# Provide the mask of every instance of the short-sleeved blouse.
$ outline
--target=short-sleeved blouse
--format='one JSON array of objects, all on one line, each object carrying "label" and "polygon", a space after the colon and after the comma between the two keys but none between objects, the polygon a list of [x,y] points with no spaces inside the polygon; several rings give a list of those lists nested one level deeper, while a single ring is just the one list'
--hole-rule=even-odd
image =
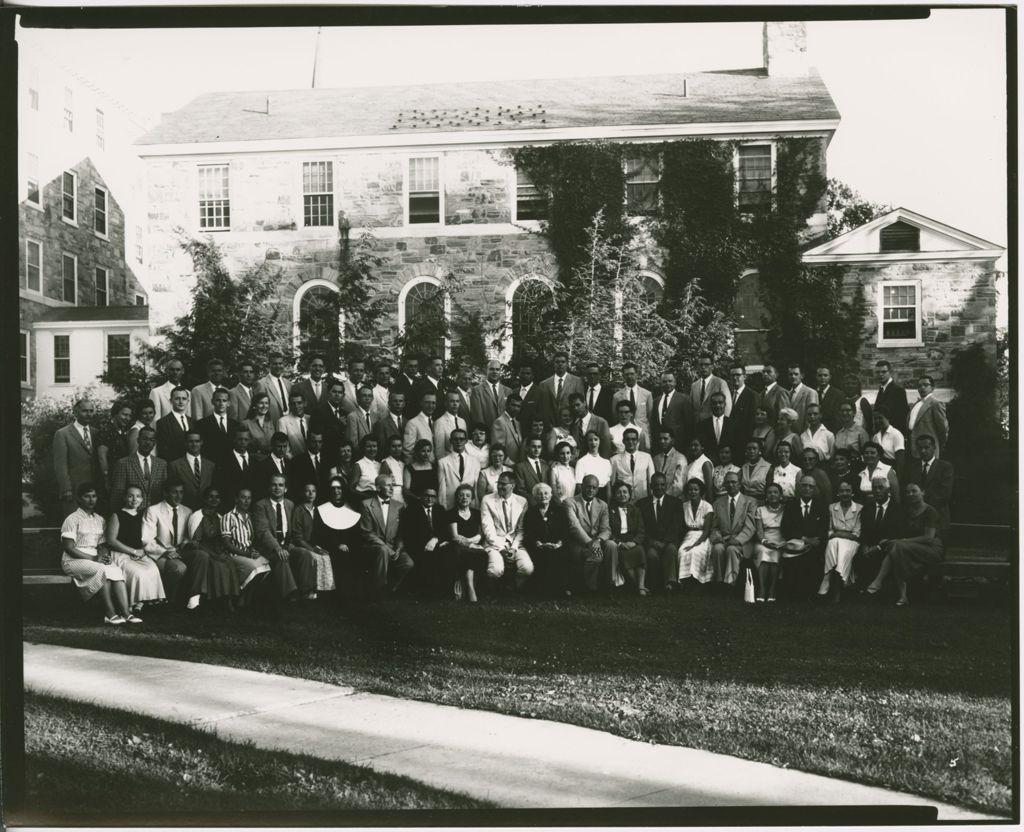
[{"label": "short-sleeved blouse", "polygon": [[448,525],[455,524],[457,533],[461,537],[469,539],[481,534],[481,517],[478,510],[471,508],[469,510],[470,514],[469,518],[463,518],[459,513],[459,508],[455,507],[445,513],[445,519]]},{"label": "short-sleeved blouse", "polygon": [[837,501],[829,505],[830,521],[830,532],[843,532],[859,537],[861,530],[861,515],[864,505],[853,502],[845,514],[841,503]]},{"label": "short-sleeved blouse", "polygon": [[702,530],[706,516],[713,511],[712,505],[703,499],[699,503],[695,513],[691,503],[688,499],[684,504],[683,511],[684,526],[691,531]]},{"label": "short-sleeved blouse", "polygon": [[741,474],[741,468],[731,463],[724,466],[720,465],[714,466],[713,470],[712,479],[713,488],[716,495],[725,494],[724,478],[730,473]]},{"label": "short-sleeved blouse", "polygon": [[706,455],[702,453],[699,457],[692,461],[687,469],[686,480],[688,482],[692,479],[698,480],[706,485],[704,473],[704,465],[710,463],[710,459]]},{"label": "short-sleeved blouse", "polygon": [[766,505],[758,507],[756,511],[756,518],[761,521],[762,529],[766,532],[770,529],[777,529],[781,528],[784,511],[784,507],[781,505],[776,509],[772,509]]},{"label": "short-sleeved blouse", "polygon": [[576,476],[574,469],[569,466],[558,464],[553,464],[549,470],[549,475],[554,496],[559,502],[567,502],[571,500],[575,494]]},{"label": "short-sleeved blouse", "polygon": [[118,509],[116,513],[119,523],[117,536],[118,542],[130,548],[139,549],[143,546],[141,538],[142,522],[142,513],[137,511],[133,514],[129,514],[123,509]]},{"label": "short-sleeved blouse", "polygon": [[98,553],[98,546],[105,536],[105,520],[100,514],[88,514],[83,509],[79,508],[64,520],[61,530],[61,538],[74,540],[76,548],[95,557]]},{"label": "short-sleeved blouse", "polygon": [[375,479],[380,473],[381,462],[365,457],[361,457],[355,464],[359,470],[359,479],[355,487],[356,491],[372,491],[375,487]]},{"label": "short-sleeved blouse", "polygon": [[892,467],[880,461],[870,473],[866,467],[860,471],[859,477],[860,477],[859,491],[862,496],[870,496],[872,491],[871,486],[872,479],[877,478],[886,478],[891,480],[889,475],[892,470]]},{"label": "short-sleeved blouse", "polygon": [[575,465],[575,482],[581,485],[584,478],[590,474],[597,478],[599,488],[605,487],[609,482],[612,474],[612,468],[610,460],[588,453],[579,457]]},{"label": "short-sleeved blouse", "polygon": [[772,477],[773,483],[781,487],[783,499],[790,499],[794,497],[797,482],[802,473],[802,469],[794,464],[790,463],[783,467],[779,465],[774,466]]},{"label": "short-sleeved blouse", "polygon": [[489,465],[489,459],[490,455],[489,444],[485,443],[482,447],[478,446],[471,442],[468,442],[465,449],[466,454],[477,461],[478,465],[482,469]]}]

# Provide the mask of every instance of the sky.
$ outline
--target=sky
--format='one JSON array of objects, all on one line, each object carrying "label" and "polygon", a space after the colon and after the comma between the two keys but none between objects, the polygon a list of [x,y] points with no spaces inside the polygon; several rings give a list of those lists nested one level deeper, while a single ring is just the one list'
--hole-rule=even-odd
[{"label": "sky", "polygon": [[[835,99],[843,119],[829,150],[829,172],[873,201],[905,207],[1002,245],[1006,245],[1006,87],[1005,14],[999,9],[934,10],[927,20],[808,23],[808,53]],[[761,23],[325,28],[321,34],[317,86],[369,86],[417,82],[662,73],[761,66]],[[51,53],[75,56],[73,68],[144,118],[154,120],[206,91],[309,88],[317,30],[304,28],[240,29],[225,30],[35,30],[29,35]]]}]

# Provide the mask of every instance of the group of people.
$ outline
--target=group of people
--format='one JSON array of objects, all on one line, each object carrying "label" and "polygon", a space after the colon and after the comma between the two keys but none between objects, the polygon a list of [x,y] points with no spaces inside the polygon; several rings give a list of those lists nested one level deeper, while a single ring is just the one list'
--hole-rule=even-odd
[{"label": "group of people", "polygon": [[478,383],[467,368],[446,383],[443,359],[406,356],[398,366],[350,361],[344,375],[329,373],[322,357],[309,357],[305,376],[288,379],[283,355],[271,354],[265,376],[243,362],[229,388],[223,361],[207,362],[207,381],[189,389],[181,360],[166,363],[166,381],[140,403],[115,402],[108,424],[94,433],[95,404],[78,401],[73,423],[56,432],[53,447],[57,481],[69,514],[62,529],[63,568],[86,598],[101,597],[108,625],[139,624],[143,605],[171,599],[191,610],[214,603],[230,610],[263,597],[273,602],[311,600],[332,589],[344,600],[404,591],[476,601],[481,579],[512,592],[526,584],[547,594],[679,592],[703,585],[747,588],[757,602],[827,596],[836,601],[854,584],[871,596],[892,576],[899,605],[907,605],[907,581],[941,560],[953,483],[952,465],[940,457],[949,431],[943,403],[934,399],[932,378],[920,377],[913,407],[885,361],[877,362],[878,394],[870,404],[854,374],[834,388],[829,368],[816,368],[816,388],[805,384],[800,366],[787,366],[788,388],[772,365],[763,368],[764,391],[747,387],[744,367],[731,367],[727,380],[714,375],[712,357],[700,356],[692,384],[681,390],[672,371],[661,373],[657,392],[640,387],[635,364],[621,366],[622,385],[612,388],[596,363],[570,374],[567,353],[552,356],[553,374],[539,381],[532,365],[518,367],[513,388],[505,384],[502,364],[492,360]]}]

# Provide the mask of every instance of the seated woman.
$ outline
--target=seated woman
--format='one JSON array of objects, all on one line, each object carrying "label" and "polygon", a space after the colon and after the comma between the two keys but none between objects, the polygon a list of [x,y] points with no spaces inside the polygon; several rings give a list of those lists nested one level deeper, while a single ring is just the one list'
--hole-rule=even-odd
[{"label": "seated woman", "polygon": [[762,456],[761,440],[752,437],[745,445],[745,462],[741,468],[740,475],[741,493],[756,500],[759,506],[764,504],[767,475],[771,467],[770,463]]},{"label": "seated woman", "polygon": [[127,486],[124,497],[124,507],[115,511],[108,520],[106,527],[106,544],[111,556],[111,562],[123,570],[129,607],[132,613],[140,612],[144,603],[164,602],[166,597],[160,572],[155,561],[145,554],[141,538],[142,528],[142,513],[139,509],[143,501],[142,489],[137,486]]},{"label": "seated woman", "polygon": [[752,438],[760,440],[761,444],[761,455],[766,459],[774,459],[774,449],[776,442],[776,436],[773,427],[769,422],[770,412],[766,406],[761,405],[755,408],[754,423],[752,434]]},{"label": "seated woman", "polygon": [[341,476],[346,484],[346,493],[353,505],[358,506],[360,502],[355,495],[350,493],[348,485],[358,470],[354,460],[355,452],[353,443],[347,439],[342,439],[339,444],[337,461],[328,471],[329,476]]},{"label": "seated woman", "polygon": [[501,473],[512,470],[510,466],[505,464],[506,453],[504,445],[500,443],[495,443],[490,446],[488,465],[482,469],[478,477],[476,485],[477,500],[479,505],[485,495],[497,492],[497,480]]},{"label": "seated woman", "polygon": [[694,480],[700,481],[702,488],[702,495],[709,503],[714,499],[713,464],[709,458],[704,454],[702,443],[700,439],[695,438],[690,441],[689,465],[686,476],[687,482]]},{"label": "seated woman", "polygon": [[818,591],[819,596],[829,594],[833,603],[839,603],[843,586],[850,585],[854,558],[859,548],[862,506],[853,500],[854,492],[850,483],[844,481],[839,483],[837,490],[838,501],[831,504],[829,509],[830,517],[829,535],[825,550],[824,576]]},{"label": "seated woman", "polygon": [[609,500],[608,490],[612,474],[611,461],[600,456],[601,436],[595,431],[588,431],[583,439],[586,452],[580,455],[575,464],[575,477],[577,486],[581,486],[584,478],[589,475],[595,476],[598,481],[598,496],[605,501]]},{"label": "seated woman", "polygon": [[349,482],[349,486],[356,500],[361,502],[376,496],[376,491],[374,485],[375,480],[380,473],[381,463],[377,460],[378,440],[374,435],[366,435],[360,440],[359,445],[360,454],[353,467]]},{"label": "seated woman", "polygon": [[415,502],[429,488],[436,490],[438,486],[438,480],[436,467],[432,461],[433,443],[427,439],[420,439],[415,443],[412,458],[405,468],[403,474],[403,490],[406,503]]},{"label": "seated woman", "polygon": [[758,585],[759,591],[755,601],[775,602],[779,569],[780,554],[786,542],[781,531],[784,508],[782,500],[783,493],[780,484],[772,483],[765,488],[765,504],[757,509],[755,515],[755,559],[758,569]]},{"label": "seated woman", "polygon": [[296,504],[290,518],[289,533],[291,539],[290,546],[309,552],[316,571],[316,592],[332,591],[336,588],[331,559],[326,549],[312,542],[317,502],[317,489],[315,483],[302,484],[302,501]]},{"label": "seated woman", "polygon": [[111,556],[104,550],[101,555],[98,548],[105,536],[105,522],[95,511],[98,496],[96,488],[92,483],[82,483],[76,493],[78,508],[65,519],[60,531],[63,546],[62,571],[72,579],[84,600],[88,601],[98,594],[105,608],[104,624],[118,626],[127,623],[143,623],[129,609],[123,569],[111,562]]},{"label": "seated woman", "polygon": [[253,544],[253,528],[249,512],[252,500],[252,492],[244,487],[237,493],[234,508],[221,517],[220,525],[221,537],[225,550],[230,554],[233,567],[238,575],[241,605],[249,602],[249,597],[260,580],[272,570],[268,560],[260,554]]},{"label": "seated woman", "polygon": [[[360,513],[347,506],[347,491],[344,478],[333,476],[328,483],[328,501],[317,506],[313,519],[313,527],[309,541],[328,555],[332,563],[332,572],[339,597],[354,599],[358,582],[358,555]],[[421,440],[430,445],[429,440]]]},{"label": "seated woman", "polygon": [[609,506],[609,524],[611,532],[610,542],[615,544],[616,556],[611,563],[613,578],[616,585],[622,585],[617,574],[621,571],[637,594],[642,597],[649,595],[645,584],[646,566],[646,553],[643,545],[645,534],[645,530],[641,514],[632,501],[632,488],[627,482],[619,482],[612,486],[612,502]]},{"label": "seated woman", "polygon": [[689,479],[684,488],[683,519],[683,538],[678,550],[679,558],[679,580],[684,590],[695,582],[706,585],[712,578],[711,549],[710,538],[714,517],[712,505],[704,499],[705,484],[701,479]]},{"label": "seated woman", "polygon": [[820,455],[817,449],[806,446],[801,453],[801,469],[800,476],[811,476],[816,482],[816,492],[827,504],[831,504],[833,495],[832,486],[827,472],[820,467]]},{"label": "seated woman", "polygon": [[796,485],[802,469],[791,463],[791,452],[792,446],[787,442],[778,442],[775,447],[777,463],[770,468],[766,478],[766,485],[778,484],[782,491],[782,499],[785,504],[796,496]]},{"label": "seated woman", "polygon": [[733,457],[731,445],[721,445],[718,450],[718,464],[713,467],[712,480],[713,496],[716,498],[727,493],[724,484],[725,476],[729,473],[741,474],[741,470],[737,465],[733,464]]},{"label": "seated woman", "polygon": [[269,417],[270,409],[270,398],[268,393],[261,391],[253,394],[251,399],[249,411],[242,424],[249,430],[250,436],[249,452],[253,462],[260,462],[270,457],[272,437],[276,430],[273,420]]},{"label": "seated woman", "polygon": [[862,449],[864,468],[860,471],[859,486],[854,498],[859,502],[863,503],[872,497],[871,481],[876,477],[884,476],[889,480],[891,497],[898,503],[899,485],[896,473],[891,466],[881,462],[882,447],[874,442],[867,442]]},{"label": "seated woman", "polygon": [[541,588],[552,594],[569,597],[572,593],[572,567],[567,548],[570,532],[567,508],[553,504],[553,493],[551,487],[544,483],[537,483],[532,490],[533,504],[528,508],[524,518],[524,545],[535,566],[535,579]]},{"label": "seated woman", "polygon": [[790,445],[791,457],[795,460],[800,459],[800,454],[803,448],[802,442],[799,437],[793,430],[793,425],[797,423],[799,416],[793,408],[782,408],[779,412],[778,420],[775,431],[776,439],[776,450],[779,443],[786,442]]},{"label": "seated woman", "polygon": [[943,544],[938,534],[943,522],[938,511],[924,502],[924,493],[919,485],[912,482],[905,485],[902,523],[903,529],[900,537],[881,541],[880,546],[885,554],[878,574],[875,579],[866,589],[867,594],[876,595],[890,572],[894,574],[898,595],[897,606],[908,606],[907,582],[921,572],[940,563],[943,558]]},{"label": "seated woman", "polygon": [[455,600],[461,600],[464,596],[471,604],[478,601],[475,584],[475,576],[477,572],[485,573],[487,568],[487,554],[482,542],[481,518],[478,510],[472,507],[474,496],[474,490],[469,484],[463,483],[457,487],[455,494],[455,506],[447,512],[450,542],[444,549],[451,569],[456,574],[454,594]]},{"label": "seated woman", "polygon": [[571,450],[570,459],[570,464],[574,463],[579,451],[576,441],[572,434],[573,414],[568,406],[560,407],[557,414],[558,421],[549,430],[545,444],[545,458],[553,462],[558,459],[558,446],[563,443],[569,444]]},{"label": "seated woman", "polygon": [[474,423],[470,428],[470,437],[465,450],[466,454],[477,461],[481,469],[487,466],[490,456],[490,451],[488,443],[488,428],[484,425],[480,423]]},{"label": "seated woman", "polygon": [[548,483],[551,487],[556,501],[563,504],[572,501],[576,492],[576,476],[572,464],[573,450],[574,446],[567,442],[560,442],[555,450],[555,462],[549,467],[548,476]]},{"label": "seated woman", "polygon": [[240,593],[240,584],[238,572],[232,560],[232,554],[224,544],[221,528],[221,518],[218,510],[220,503],[220,491],[211,485],[202,492],[203,507],[189,516],[188,527],[191,546],[205,551],[209,557],[209,563],[206,594],[207,599],[212,601],[223,597],[227,611],[233,612]]}]

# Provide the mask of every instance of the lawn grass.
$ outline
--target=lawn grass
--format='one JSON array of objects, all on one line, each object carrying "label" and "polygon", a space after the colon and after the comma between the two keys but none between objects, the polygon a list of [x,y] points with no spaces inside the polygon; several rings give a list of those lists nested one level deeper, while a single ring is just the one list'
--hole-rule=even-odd
[{"label": "lawn grass", "polygon": [[[232,743],[195,729],[146,717],[43,696],[28,695],[25,702],[26,806],[28,817],[42,811],[51,821],[56,816],[70,821],[85,812],[114,817],[125,814],[166,816],[178,812],[198,813],[287,811],[344,812],[365,810],[448,809],[487,808],[487,803],[438,790],[404,778],[345,763],[323,761],[307,756],[259,750],[249,745]],[[249,825],[237,815],[232,824]]]},{"label": "lawn grass", "polygon": [[71,594],[47,590],[64,601],[26,603],[26,640],[228,665],[288,675],[416,699],[573,723],[647,741],[689,746],[921,794],[989,812],[1008,814],[1012,807],[1012,699],[1016,628],[1011,608],[997,605],[916,604],[908,608],[857,602],[835,606],[744,605],[732,599],[702,596],[560,602],[498,599],[476,605],[394,600],[342,610],[323,600],[273,621],[211,613],[193,620],[174,610],[147,613],[145,625],[130,632],[100,628]]}]

